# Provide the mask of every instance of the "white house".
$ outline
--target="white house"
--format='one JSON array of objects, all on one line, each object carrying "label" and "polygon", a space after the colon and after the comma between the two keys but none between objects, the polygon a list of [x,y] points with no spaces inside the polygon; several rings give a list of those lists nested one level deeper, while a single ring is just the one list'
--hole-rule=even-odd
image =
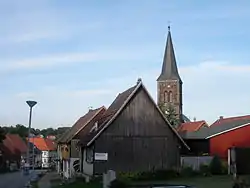
[{"label": "white house", "polygon": [[41,151],[40,154],[37,154],[36,157],[35,161],[37,165],[38,166],[39,166],[42,168],[50,168],[53,164],[55,160],[57,157],[56,147],[53,141],[49,139],[40,137],[35,137],[33,140],[33,138],[29,141],[32,142],[33,142],[36,147]]}]

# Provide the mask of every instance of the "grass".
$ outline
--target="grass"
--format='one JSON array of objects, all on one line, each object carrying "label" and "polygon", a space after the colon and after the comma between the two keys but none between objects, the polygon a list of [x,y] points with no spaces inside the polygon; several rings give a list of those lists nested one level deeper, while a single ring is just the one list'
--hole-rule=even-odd
[{"label": "grass", "polygon": [[[194,186],[197,188],[225,188],[232,187],[233,182],[232,177],[233,176],[213,176],[211,177],[203,177],[183,178],[179,178],[172,180],[161,182],[156,182],[159,183],[175,184],[190,185]],[[85,183],[81,181],[78,181],[73,183],[55,187],[58,188],[100,188],[102,187],[100,183],[92,182],[94,183]],[[152,182],[145,182],[146,184],[149,183],[154,183]],[[145,184],[141,182],[140,182],[139,184]]]},{"label": "grass", "polygon": [[181,184],[194,186],[198,188],[225,188],[232,187],[233,181],[232,176],[213,176],[209,177],[204,177],[186,178],[182,178],[171,181],[168,181],[169,184]]},{"label": "grass", "polygon": [[35,182],[31,182],[32,188],[38,188],[38,181],[33,181]]},{"label": "grass", "polygon": [[60,186],[53,187],[56,188],[102,188],[102,185],[100,183],[94,182],[89,183],[85,183],[81,181],[77,181],[77,182],[72,183]]}]

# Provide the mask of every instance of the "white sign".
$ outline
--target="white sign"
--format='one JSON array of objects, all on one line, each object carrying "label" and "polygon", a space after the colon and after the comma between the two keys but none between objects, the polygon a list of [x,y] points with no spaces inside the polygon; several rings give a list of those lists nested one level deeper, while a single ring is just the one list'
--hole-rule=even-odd
[{"label": "white sign", "polygon": [[108,153],[95,153],[94,159],[96,160],[107,161],[108,159]]}]

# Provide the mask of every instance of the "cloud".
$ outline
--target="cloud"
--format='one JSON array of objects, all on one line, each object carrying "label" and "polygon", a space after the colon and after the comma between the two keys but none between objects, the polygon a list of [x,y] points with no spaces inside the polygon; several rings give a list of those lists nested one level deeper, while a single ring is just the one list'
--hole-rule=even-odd
[{"label": "cloud", "polygon": [[122,50],[116,49],[118,50],[114,50],[106,51],[106,50],[95,52],[73,52],[63,53],[44,55],[40,55],[40,57],[36,57],[32,58],[32,57],[21,59],[23,58],[7,59],[0,59],[0,70],[1,72],[23,70],[31,70],[35,69],[55,67],[59,67],[67,65],[72,65],[76,63],[95,62],[102,62],[107,60],[111,61],[112,60],[118,60],[123,59],[123,61],[126,60],[137,60],[144,57],[144,52],[145,54],[148,50],[149,49],[142,50],[141,49],[139,54],[138,51],[134,50],[126,50],[120,49]]},{"label": "cloud", "polygon": [[86,62],[99,60],[101,58],[100,54],[94,53],[69,53],[67,54],[55,54],[42,57],[35,58],[31,58],[16,60],[11,60],[7,61],[5,69],[9,70],[22,69],[31,69],[45,67],[49,67],[59,65],[57,64],[61,65],[69,63]]},{"label": "cloud", "polygon": [[92,96],[90,97],[99,96],[103,96],[108,94],[112,94],[113,93],[111,89],[99,89],[95,90],[84,90],[72,91],[71,93],[71,91],[65,94],[69,97],[85,97]]},{"label": "cloud", "polygon": [[[76,79],[74,84],[79,86],[77,89],[71,89],[66,86],[57,87],[57,85],[45,87],[42,87],[36,91],[22,91],[15,95],[15,99],[13,96],[1,96],[0,103],[4,106],[11,106],[2,113],[2,122],[6,124],[25,123],[27,118],[27,107],[24,101],[31,98],[39,101],[34,112],[34,122],[37,127],[46,126],[70,126],[81,116],[87,111],[89,106],[98,107],[104,105],[108,107],[117,95],[119,93],[134,85],[139,77],[140,77],[152,96],[156,101],[156,79],[160,72],[160,68],[141,72],[132,71],[128,76],[124,73],[119,77],[115,77],[105,78],[95,83],[91,86],[85,87],[84,83]],[[180,72],[183,82],[183,102],[184,114],[191,118],[204,119],[210,123],[214,121],[220,116],[232,116],[243,115],[249,113],[249,105],[250,101],[249,96],[250,90],[248,80],[250,80],[250,65],[237,65],[223,61],[212,61],[212,60],[193,65],[180,67]],[[17,119],[11,119],[13,115]],[[85,81],[90,83],[90,80]]]}]

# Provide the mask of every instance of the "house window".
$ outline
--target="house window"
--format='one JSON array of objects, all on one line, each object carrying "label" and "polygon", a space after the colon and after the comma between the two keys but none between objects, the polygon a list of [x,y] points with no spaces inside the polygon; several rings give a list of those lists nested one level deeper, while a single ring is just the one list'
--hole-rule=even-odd
[{"label": "house window", "polygon": [[95,122],[94,126],[91,128],[90,133],[95,132],[98,130],[98,122]]},{"label": "house window", "polygon": [[94,155],[93,148],[87,148],[86,151],[86,162],[89,163],[93,163],[93,159]]}]

